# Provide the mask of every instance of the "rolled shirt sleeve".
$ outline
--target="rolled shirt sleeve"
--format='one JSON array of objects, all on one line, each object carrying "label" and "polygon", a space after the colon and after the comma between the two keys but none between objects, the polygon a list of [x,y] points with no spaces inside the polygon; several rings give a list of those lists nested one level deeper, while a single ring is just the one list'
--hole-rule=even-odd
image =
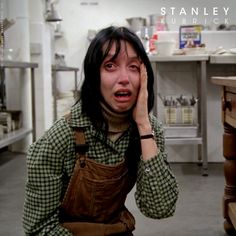
[{"label": "rolled shirt sleeve", "polygon": [[174,214],[179,191],[177,181],[167,161],[167,155],[165,151],[165,147],[164,134],[162,126],[156,119],[155,117],[151,117],[151,122],[153,129],[155,133],[155,137],[158,147],[160,151],[158,155],[147,161],[141,160],[139,164],[138,175],[136,186],[136,190],[135,195],[136,203],[141,212],[146,216],[151,218],[158,219],[169,217]]}]

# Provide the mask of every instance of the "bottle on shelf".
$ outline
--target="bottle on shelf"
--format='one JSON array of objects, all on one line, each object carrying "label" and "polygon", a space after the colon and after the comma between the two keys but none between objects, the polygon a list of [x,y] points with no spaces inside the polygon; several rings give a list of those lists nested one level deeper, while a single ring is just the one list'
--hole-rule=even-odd
[{"label": "bottle on shelf", "polygon": [[158,34],[156,33],[154,33],[150,39],[149,42],[149,50],[150,54],[156,54],[157,53],[157,49],[156,42],[158,39]]}]

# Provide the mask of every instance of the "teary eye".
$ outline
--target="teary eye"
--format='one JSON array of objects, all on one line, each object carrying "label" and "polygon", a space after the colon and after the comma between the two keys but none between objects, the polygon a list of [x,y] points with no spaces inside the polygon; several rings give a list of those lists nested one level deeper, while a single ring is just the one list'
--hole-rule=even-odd
[{"label": "teary eye", "polygon": [[107,70],[111,70],[115,69],[115,64],[110,62],[108,64],[107,62],[104,66]]},{"label": "teary eye", "polygon": [[137,71],[141,70],[140,69],[140,67],[139,66],[135,64],[132,64],[128,67],[130,67],[130,69]]}]

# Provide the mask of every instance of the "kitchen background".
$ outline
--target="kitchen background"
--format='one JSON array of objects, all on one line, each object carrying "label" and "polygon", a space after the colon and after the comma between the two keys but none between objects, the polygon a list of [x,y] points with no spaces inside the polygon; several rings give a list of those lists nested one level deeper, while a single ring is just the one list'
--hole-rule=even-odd
[{"label": "kitchen background", "polygon": [[[165,24],[162,32],[158,32],[158,39],[175,40],[178,47],[178,34],[179,26],[183,24],[191,25],[195,23],[203,25],[202,42],[206,44],[206,50],[212,52],[221,47],[226,50],[236,48],[236,17],[235,13],[236,5],[235,0],[215,1],[205,1],[199,0],[191,1],[181,0],[177,1],[136,0],[93,0],[54,0],[30,0],[0,0],[1,6],[1,19],[13,19],[15,23],[4,33],[5,42],[4,51],[4,59],[11,60],[36,62],[40,66],[35,70],[36,102],[36,134],[38,138],[50,127],[54,119],[53,103],[54,99],[52,91],[53,80],[57,81],[57,91],[61,98],[57,105],[63,106],[71,103],[72,92],[75,88],[75,72],[78,72],[77,89],[82,84],[82,71],[83,59],[90,40],[99,29],[112,24],[131,27],[127,19],[139,17],[147,19],[146,24],[150,26],[151,15],[156,16],[161,16],[161,11],[166,11]],[[210,66],[206,67],[208,72],[207,85],[207,100],[208,162],[222,162],[222,127],[220,113],[220,89],[210,83],[209,76],[214,75],[227,75],[235,72],[230,65]],[[193,63],[185,63],[175,64],[171,63],[157,65],[159,86],[165,89],[165,95],[196,94],[196,76]],[[32,119],[31,113],[30,86],[29,73],[24,73],[23,80],[18,78],[20,71],[7,71],[6,90],[6,102],[9,109],[21,109],[24,115],[23,122],[25,126],[30,126]],[[170,145],[168,149],[170,162],[197,162],[198,145]],[[46,21],[46,15],[47,9],[51,11],[52,3],[63,21],[55,22]],[[71,67],[72,71],[67,71],[52,73],[52,65],[57,63]],[[29,137],[22,142],[14,145],[12,149],[24,151],[31,141]],[[142,27],[137,29],[137,33],[143,38],[145,29]],[[191,14],[192,7],[198,8],[199,12],[198,16]],[[149,38],[155,31],[155,27],[149,27]],[[162,113],[159,118],[164,118]]]}]

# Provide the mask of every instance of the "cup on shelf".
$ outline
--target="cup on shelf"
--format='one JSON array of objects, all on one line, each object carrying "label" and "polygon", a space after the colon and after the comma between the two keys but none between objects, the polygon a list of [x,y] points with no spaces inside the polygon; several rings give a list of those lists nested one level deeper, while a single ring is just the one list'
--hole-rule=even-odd
[{"label": "cup on shelf", "polygon": [[177,107],[171,106],[166,106],[164,107],[165,111],[165,123],[168,124],[176,124],[177,122]]},{"label": "cup on shelf", "polygon": [[183,106],[181,107],[181,111],[182,123],[185,124],[193,124],[194,122],[194,107],[192,106]]}]

